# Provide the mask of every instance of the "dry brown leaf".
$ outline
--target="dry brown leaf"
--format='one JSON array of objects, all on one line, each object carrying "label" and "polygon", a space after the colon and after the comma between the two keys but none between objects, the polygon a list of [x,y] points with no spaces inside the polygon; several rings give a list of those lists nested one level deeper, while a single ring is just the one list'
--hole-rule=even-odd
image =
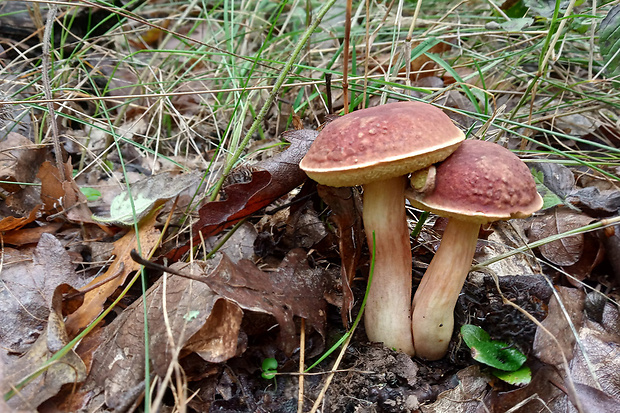
[{"label": "dry brown leaf", "polygon": [[[562,396],[561,391],[551,383],[561,381],[561,380],[553,368],[544,365],[543,367],[534,372],[530,383],[525,387],[509,391],[501,392],[491,392],[485,400],[485,404],[491,413],[503,413],[513,408],[520,403],[523,403],[523,407],[514,413],[524,413],[541,411],[545,411],[543,407],[541,410],[542,403],[548,405]],[[551,410],[555,412],[563,410]]]},{"label": "dry brown leaf", "polygon": [[[37,172],[38,166],[44,161],[45,155],[44,146],[34,144],[27,138],[17,133],[10,132],[6,140],[0,140],[0,181],[24,182],[27,183],[33,182]],[[0,187],[9,192],[16,192],[20,190],[20,185],[4,183],[0,183]]]},{"label": "dry brown leaf", "polygon": [[[574,383],[575,389],[575,394],[570,398],[573,405],[577,404],[575,400],[579,400],[583,409],[583,413],[601,413],[620,412],[620,399],[613,397],[605,392],[593,387],[578,383]],[[578,412],[575,408],[574,412]]]},{"label": "dry brown leaf", "polygon": [[200,330],[194,334],[185,346],[185,351],[195,352],[202,358],[207,361],[214,363],[223,362],[241,353],[246,347],[238,348],[239,338],[239,334],[243,317],[243,310],[236,304],[224,299],[220,299],[215,302],[208,319]]},{"label": "dry brown leaf", "polygon": [[[620,336],[616,330],[611,334],[604,330],[596,323],[588,321],[579,332],[579,339],[582,347],[586,353],[594,373],[594,378],[589,369],[581,349],[575,350],[575,357],[571,364],[571,378],[576,382],[595,388],[598,381],[604,393],[614,400],[616,406],[620,406]],[[587,389],[581,394],[589,399],[591,394]],[[588,404],[587,400],[582,400],[582,404]],[[616,308],[616,317],[618,312]]]},{"label": "dry brown leaf", "polygon": [[[536,217],[532,222],[531,227],[531,235],[532,241],[537,241],[552,235],[556,235],[589,224],[593,219],[583,214],[564,208],[557,208],[540,217]],[[578,234],[572,236],[563,238],[559,240],[551,242],[539,247],[541,254],[547,259],[556,265],[567,266],[577,263],[581,257],[584,245],[584,234]]]},{"label": "dry brown leaf", "polygon": [[[116,277],[93,290],[85,293],[84,304],[74,313],[69,316],[66,321],[67,331],[72,338],[89,324],[101,313],[104,304],[108,297],[112,295],[119,286],[123,284],[127,275],[139,269],[140,265],[131,259],[130,254],[131,250],[136,248],[136,234],[132,227],[124,236],[115,242],[113,255],[117,257],[105,273],[92,280],[86,287],[95,285],[116,275]],[[156,214],[152,214],[139,225],[141,248],[147,254],[155,247],[159,239],[160,231],[154,227],[156,220]]]},{"label": "dry brown leaf", "polygon": [[353,281],[358,264],[364,242],[364,236],[362,228],[361,209],[361,201],[359,193],[354,188],[337,188],[318,185],[317,188],[319,195],[330,207],[333,213],[332,218],[335,222],[338,228],[339,236],[339,250],[341,261],[341,275],[342,283],[343,303],[341,311],[341,317],[344,325],[347,325],[350,312],[353,306],[354,297],[350,286]]},{"label": "dry brown leaf", "polygon": [[91,217],[93,215],[87,205],[86,197],[82,193],[75,182],[72,177],[72,167],[70,162],[65,163],[65,174],[66,180],[62,181],[58,170],[54,165],[49,162],[44,162],[41,166],[37,175],[41,182],[41,202],[43,202],[45,212],[49,215],[64,213],[66,218],[72,222],[83,223],[96,223]]},{"label": "dry brown leaf", "polygon": [[[96,394],[83,385],[89,383],[88,376],[84,381],[73,386],[64,386],[56,396],[48,400],[43,404],[39,406],[38,411],[42,413],[70,412],[87,411],[87,407],[90,402],[100,407],[103,403],[103,394]],[[85,337],[81,341],[75,350],[76,354],[80,357],[86,367],[87,373],[91,370],[93,354],[101,345],[103,328],[97,326]],[[98,398],[101,401],[97,402]]]},{"label": "dry brown leaf", "polygon": [[[11,194],[4,199],[4,208],[0,203],[0,213],[4,212],[3,215],[8,216],[13,216],[22,217],[30,214],[31,211],[36,208],[41,208],[41,213],[43,212],[41,205],[40,186],[27,186],[19,191]],[[3,208],[6,211],[1,211]]]},{"label": "dry brown leaf", "polygon": [[311,269],[308,265],[305,251],[301,249],[294,249],[289,252],[276,271],[264,272],[260,270],[250,260],[241,260],[236,266],[224,254],[216,269],[207,276],[206,281],[211,289],[222,297],[234,302],[244,309],[273,315],[279,325],[279,345],[288,355],[300,344],[293,317],[297,316],[306,319],[306,325],[319,333],[323,338],[326,318],[326,302],[324,298],[327,286],[321,271],[317,269]]},{"label": "dry brown leaf", "polygon": [[[286,250],[293,248],[302,248],[309,249],[320,243],[328,234],[325,223],[314,208],[308,208],[309,202],[304,204],[297,204],[289,209],[290,213],[286,222],[286,228],[281,241],[282,247]],[[301,192],[305,192],[303,188]],[[307,195],[305,193],[300,196]]]},{"label": "dry brown leaf", "polygon": [[[509,408],[533,394],[538,394],[548,403],[552,411],[563,411],[571,413],[578,413],[574,406],[578,399],[584,412],[589,413],[615,412],[620,410],[620,338],[617,329],[620,319],[617,307],[609,302],[602,302],[603,308],[600,315],[601,324],[587,319],[584,322],[583,311],[584,295],[582,291],[560,287],[558,292],[564,305],[569,313],[579,337],[579,346],[555,298],[549,304],[549,316],[542,323],[559,342],[562,348],[558,349],[558,345],[539,329],[534,347],[535,352],[541,361],[560,367],[563,361],[560,355],[563,351],[569,363],[570,378],[565,377],[564,369],[560,368],[556,371],[564,375],[560,377],[548,368],[544,368],[534,375],[532,383],[523,389],[498,395],[491,405],[499,407],[498,412],[505,411],[501,408]],[[559,387],[568,397],[557,398]],[[601,386],[602,390],[597,389],[597,383]],[[584,356],[584,351],[588,358],[587,362]]]},{"label": "dry brown leaf", "polygon": [[616,214],[620,208],[620,193],[617,189],[601,190],[593,185],[586,187],[573,190],[566,198],[566,202],[575,206],[581,210],[594,217],[608,217]]},{"label": "dry brown leaf", "polygon": [[63,223],[59,222],[53,222],[42,226],[30,228],[23,228],[9,231],[0,236],[5,244],[20,246],[28,244],[33,244],[39,242],[43,234],[54,234],[62,227]]},{"label": "dry brown leaf", "polygon": [[611,266],[617,284],[620,284],[620,224],[615,226],[609,227],[602,231],[601,238],[605,247],[607,260]]},{"label": "dry brown leaf", "polygon": [[29,215],[25,217],[19,217],[21,218],[11,216],[3,218],[0,222],[0,233],[14,230],[18,230],[24,226],[34,221],[39,217],[40,205],[38,205],[31,210]]},{"label": "dry brown leaf", "polygon": [[[551,298],[548,307],[549,309],[547,318],[542,321],[542,325],[551,333],[552,337],[540,328],[537,329],[533,348],[534,354],[542,361],[548,364],[558,366],[563,363],[562,353],[569,362],[573,357],[574,346],[576,339],[566,320],[566,316],[554,295]],[[557,287],[557,291],[563,304],[567,311],[572,323],[578,331],[583,322],[583,315],[585,294],[581,291],[573,288],[561,287]],[[561,348],[556,344],[556,340],[560,343]]]},{"label": "dry brown leaf", "polygon": [[224,245],[219,251],[225,254],[235,263],[242,259],[253,259],[254,255],[254,247],[258,234],[254,225],[248,222],[246,222],[237,228],[237,229],[228,239]]},{"label": "dry brown leaf", "polygon": [[[595,234],[581,233],[550,242],[539,247],[540,254],[554,264],[564,267],[565,271],[577,279],[582,280],[589,276],[594,267],[599,264],[602,258],[602,243]],[[532,242],[587,225],[592,222],[592,218],[584,214],[565,208],[560,207],[547,211],[545,215],[534,218],[531,223],[530,237]]]},{"label": "dry brown leaf", "polygon": [[478,413],[482,404],[482,400],[487,389],[488,378],[481,373],[478,366],[471,366],[458,372],[459,385],[452,389],[444,392],[439,395],[436,402],[427,406],[420,406],[423,413]]},{"label": "dry brown leaf", "polygon": [[24,353],[43,331],[47,321],[54,292],[57,286],[64,283],[79,286],[84,283],[76,274],[70,258],[62,245],[53,235],[43,234],[40,241],[32,254],[22,253],[20,259],[5,260],[0,273],[0,323],[3,327],[0,337],[0,345],[4,352],[19,354]]},{"label": "dry brown leaf", "polygon": [[[77,291],[67,284],[61,284],[54,292],[51,300],[47,328],[39,337],[24,356],[9,364],[7,370],[11,372],[5,379],[1,387],[3,393],[5,393],[25,378],[38,371],[48,360],[51,356],[59,351],[68,344],[69,340],[64,327],[63,302],[63,295]],[[57,394],[63,385],[82,382],[86,377],[86,367],[80,358],[73,350],[70,350],[56,362],[51,364],[37,377],[20,390],[18,395],[13,396],[8,402],[13,408],[23,408],[34,409],[46,400]]]},{"label": "dry brown leaf", "polygon": [[[12,410],[9,406],[4,400],[4,398],[0,398],[0,411],[3,412],[8,412],[12,411],[15,413],[15,410]],[[1,383],[5,382],[4,367],[4,363],[0,357],[0,383]],[[22,411],[26,411],[24,410],[19,410]],[[33,411],[35,410],[31,410],[29,411]]]},{"label": "dry brown leaf", "polygon": [[[220,361],[236,355],[241,315],[237,306],[219,302],[226,301],[211,291],[205,283],[178,276],[168,275],[162,278],[146,293],[146,303],[148,308],[150,361],[154,372],[162,378],[165,374],[169,365],[185,346],[190,339],[199,334],[192,342],[193,348]],[[123,402],[128,390],[137,387],[144,379],[144,305],[141,299],[133,303],[103,331],[98,348],[94,353],[90,375],[82,390],[90,389],[94,391],[105,389],[105,396],[107,407],[116,408]],[[183,270],[198,276],[211,268],[206,263],[194,263],[195,267]],[[204,327],[215,328],[209,337]],[[173,268],[178,270],[185,265],[176,263]]]}]

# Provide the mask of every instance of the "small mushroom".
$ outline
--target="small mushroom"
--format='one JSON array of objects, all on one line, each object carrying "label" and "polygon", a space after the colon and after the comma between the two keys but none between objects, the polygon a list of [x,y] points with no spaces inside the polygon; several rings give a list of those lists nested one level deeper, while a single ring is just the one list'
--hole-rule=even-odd
[{"label": "small mushroom", "polygon": [[321,184],[335,187],[363,185],[363,219],[368,243],[371,247],[374,233],[376,241],[375,268],[365,310],[365,325],[368,338],[410,355],[414,353],[411,330],[411,275],[412,259],[406,215],[404,193],[409,173],[443,160],[456,149],[464,138],[463,134],[442,111],[431,105],[419,102],[399,102],[357,111],[339,118],[328,124],[319,134],[300,165],[310,178]]},{"label": "small mushroom", "polygon": [[[433,185],[425,191],[407,190],[406,196],[414,206],[449,218],[441,243],[424,276],[415,294],[413,302],[412,328],[416,355],[427,360],[438,360],[446,354],[454,326],[453,314],[455,305],[472,263],[481,224],[529,216],[542,207],[543,203],[528,167],[512,152],[497,144],[476,140],[467,140],[446,160],[435,166]],[[422,180],[417,177],[413,186],[423,187]]]}]

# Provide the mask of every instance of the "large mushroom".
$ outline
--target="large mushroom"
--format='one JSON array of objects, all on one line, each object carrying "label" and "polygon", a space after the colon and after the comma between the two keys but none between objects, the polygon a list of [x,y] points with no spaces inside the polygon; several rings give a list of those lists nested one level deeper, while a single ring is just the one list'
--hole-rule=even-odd
[{"label": "large mushroom", "polygon": [[480,225],[499,220],[527,217],[542,207],[543,201],[536,189],[535,183],[527,166],[509,150],[497,144],[478,140],[467,140],[448,158],[436,166],[433,174],[429,174],[425,190],[417,191],[415,186],[422,186],[420,176],[426,175],[421,171],[417,173],[417,179],[412,179],[413,190],[407,190],[406,196],[414,206],[449,218],[441,243],[424,276],[415,294],[413,302],[412,327],[416,356],[430,360],[438,360],[446,354],[454,326],[453,314],[455,305],[471,266],[477,242]]},{"label": "large mushroom", "polygon": [[368,243],[372,250],[373,232],[376,240],[375,268],[365,310],[365,325],[368,338],[410,355],[414,354],[411,330],[411,276],[412,260],[406,215],[404,193],[409,173],[443,160],[454,151],[463,140],[464,135],[441,110],[429,104],[418,102],[399,102],[353,112],[330,122],[319,134],[300,165],[310,178],[321,184],[335,187],[363,185],[363,219]]}]

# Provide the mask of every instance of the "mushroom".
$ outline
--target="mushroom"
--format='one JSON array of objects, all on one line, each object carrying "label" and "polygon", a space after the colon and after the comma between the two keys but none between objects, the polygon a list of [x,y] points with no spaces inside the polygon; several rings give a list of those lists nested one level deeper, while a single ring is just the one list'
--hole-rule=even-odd
[{"label": "mushroom", "polygon": [[407,185],[407,174],[445,159],[465,139],[463,134],[441,110],[429,104],[418,102],[399,102],[352,112],[329,123],[319,134],[300,164],[309,177],[321,184],[335,187],[363,185],[363,218],[368,244],[372,250],[373,232],[376,240],[374,273],[367,300],[365,312],[365,325],[368,338],[410,355],[414,354],[411,330],[411,278],[412,258],[406,217],[404,192]]},{"label": "mushroom", "polygon": [[454,326],[453,314],[455,305],[472,263],[481,224],[529,216],[542,207],[543,203],[528,167],[508,149],[493,143],[476,140],[467,140],[446,160],[434,167],[433,182],[425,191],[416,191],[415,186],[422,187],[424,172],[420,171],[411,180],[414,190],[408,189],[405,194],[413,206],[449,218],[441,243],[424,276],[415,294],[413,302],[412,328],[416,355],[427,360],[438,360],[446,354]]}]

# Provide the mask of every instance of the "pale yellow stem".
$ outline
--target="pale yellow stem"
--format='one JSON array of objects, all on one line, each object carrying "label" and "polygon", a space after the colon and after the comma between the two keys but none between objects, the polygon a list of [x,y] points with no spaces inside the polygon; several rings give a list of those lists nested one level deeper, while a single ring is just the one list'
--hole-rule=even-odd
[{"label": "pale yellow stem", "polygon": [[372,252],[373,231],[375,235],[376,249],[374,273],[365,309],[365,326],[368,338],[372,341],[382,342],[386,346],[413,356],[414,352],[411,329],[411,294],[412,260],[408,228],[406,218],[404,191],[407,181],[404,176],[364,185],[363,214],[364,224],[369,247]]},{"label": "pale yellow stem", "polygon": [[440,246],[431,262],[415,295],[413,302],[412,329],[416,352],[417,356],[429,360],[438,360],[446,354],[453,331],[454,325],[454,307],[468,274],[475,251],[480,225],[451,218],[444,232]]}]

